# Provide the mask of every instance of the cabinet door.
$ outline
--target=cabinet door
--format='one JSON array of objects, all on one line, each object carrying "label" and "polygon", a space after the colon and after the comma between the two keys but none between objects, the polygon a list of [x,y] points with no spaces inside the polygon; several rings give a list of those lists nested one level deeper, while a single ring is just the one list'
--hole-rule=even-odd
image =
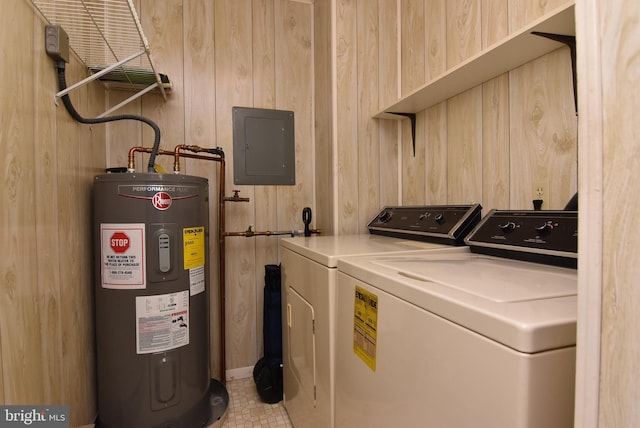
[{"label": "cabinet door", "polygon": [[304,396],[304,400],[315,407],[316,369],[315,330],[314,328],[315,316],[313,306],[293,288],[287,288],[287,323],[288,345],[288,358],[286,362],[297,382],[300,393]]}]

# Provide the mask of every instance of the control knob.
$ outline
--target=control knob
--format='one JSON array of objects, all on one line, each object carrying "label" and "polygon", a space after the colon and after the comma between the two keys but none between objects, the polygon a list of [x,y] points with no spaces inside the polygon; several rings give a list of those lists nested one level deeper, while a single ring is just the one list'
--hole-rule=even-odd
[{"label": "control knob", "polygon": [[385,209],[380,213],[378,217],[378,221],[381,223],[385,223],[389,221],[392,216],[392,211]]},{"label": "control knob", "polygon": [[549,232],[553,229],[553,225],[551,223],[547,222],[546,222],[541,225],[536,227],[535,226],[536,231],[540,234],[548,233]]},{"label": "control knob", "polygon": [[514,230],[516,226],[514,222],[510,221],[508,221],[508,222],[500,224],[498,226],[504,233],[508,233]]},{"label": "control knob", "polygon": [[436,214],[434,218],[437,223],[439,224],[443,224],[445,222],[445,218],[444,218],[443,214],[439,213],[440,214]]}]

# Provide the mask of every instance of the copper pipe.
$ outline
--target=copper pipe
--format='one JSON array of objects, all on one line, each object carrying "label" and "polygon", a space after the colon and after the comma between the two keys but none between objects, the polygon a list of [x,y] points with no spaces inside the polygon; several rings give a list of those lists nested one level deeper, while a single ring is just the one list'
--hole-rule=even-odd
[{"label": "copper pipe", "polygon": [[[234,202],[249,202],[249,198],[239,197],[238,191],[234,191],[233,197],[225,197],[225,153],[220,149],[213,153],[208,149],[191,145],[177,145],[173,152],[162,150],[157,151],[157,155],[170,155],[174,157],[174,174],[180,173],[179,157],[216,161],[220,163],[219,174],[219,189],[218,193],[219,199],[219,211],[218,215],[219,229],[219,270],[220,328],[220,364],[221,382],[226,385],[226,296],[225,281],[226,277],[225,266],[225,237],[237,236],[252,237],[257,235],[267,236],[283,235],[293,233],[288,231],[253,231],[251,227],[242,232],[225,232],[225,201]],[[135,172],[135,152],[151,153],[152,149],[144,147],[134,147],[129,150],[128,163],[128,172]],[[196,153],[207,152],[209,156],[181,152],[181,150],[188,150]],[[321,234],[319,229],[311,229],[311,234]]]},{"label": "copper pipe", "polygon": [[[153,148],[143,147],[133,147],[129,150],[128,163],[128,172],[135,172],[135,160],[134,156],[136,152],[151,153]],[[190,153],[181,153],[179,156],[181,157],[205,160],[216,161],[220,162],[221,160],[218,158],[210,156],[199,155]],[[159,155],[164,155],[175,156],[175,152],[164,150],[158,150],[157,153]],[[174,160],[174,173],[177,174],[180,172],[179,165],[179,161],[177,164]]]},{"label": "copper pipe", "polygon": [[235,194],[231,197],[225,197],[225,201],[236,202],[249,202],[250,200],[249,198],[241,197],[239,195],[239,190],[235,190],[232,192]]},{"label": "copper pipe", "polygon": [[[225,275],[225,243],[224,239],[225,235],[225,199],[224,195],[225,191],[225,158],[224,153],[221,149],[216,151],[216,153],[210,153],[209,149],[205,149],[198,146],[178,145],[173,152],[164,150],[158,150],[157,155],[169,155],[174,157],[174,173],[178,174],[180,172],[179,163],[179,157],[183,157],[206,160],[215,161],[220,163],[219,174],[219,189],[218,193],[219,199],[218,205],[219,239],[219,278],[220,322],[221,335],[220,342],[220,378],[221,383],[226,384],[226,338],[225,332],[226,328],[225,321],[226,316],[225,312],[226,304]],[[144,147],[134,147],[129,150],[128,161],[128,172],[135,172],[135,153],[140,152],[151,153],[152,149]],[[208,152],[210,156],[199,155],[192,153],[184,153],[179,151],[183,149],[198,152]]]},{"label": "copper pipe", "polygon": [[[144,147],[131,147],[128,153],[128,167],[127,165],[128,172],[135,172],[135,152],[141,152],[150,153],[154,150],[152,148]],[[168,151],[159,149],[156,154],[163,155],[173,155],[173,152]]]},{"label": "copper pipe", "polygon": [[[221,149],[214,154],[208,150],[199,146],[187,145],[177,145],[174,150],[174,172],[179,172],[179,157],[194,157],[202,159],[214,160],[220,162],[219,177],[219,203],[218,221],[219,223],[219,268],[220,330],[220,370],[221,382],[226,385],[226,289],[225,282],[226,278],[225,265],[225,216],[225,160],[224,153]],[[207,152],[216,157],[187,154],[180,150],[188,150],[194,152]]]},{"label": "copper pipe", "polygon": [[[238,232],[225,232],[225,236],[230,237],[239,237],[268,236],[272,236],[293,235],[301,236],[304,234],[304,230],[278,231],[253,231],[250,226],[246,231]],[[320,234],[320,230],[316,229],[311,229],[311,234]]]}]

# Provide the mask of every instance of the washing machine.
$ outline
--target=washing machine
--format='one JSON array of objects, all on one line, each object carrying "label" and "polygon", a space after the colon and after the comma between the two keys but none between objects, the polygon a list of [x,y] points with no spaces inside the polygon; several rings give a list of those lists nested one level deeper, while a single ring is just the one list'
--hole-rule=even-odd
[{"label": "washing machine", "polygon": [[439,206],[384,207],[368,224],[370,234],[284,238],[280,242],[280,255],[282,272],[283,358],[284,405],[294,426],[327,428],[334,426],[334,389],[336,277],[338,259],[345,256],[372,254],[400,254],[435,251],[452,252],[469,252],[462,240],[481,219],[481,207],[477,204],[471,205]]},{"label": "washing machine", "polygon": [[573,427],[577,298],[577,212],[519,212],[491,211],[465,239],[471,251],[454,253],[438,251],[344,257],[338,261],[337,284],[335,398],[335,427],[363,427],[514,428]]}]

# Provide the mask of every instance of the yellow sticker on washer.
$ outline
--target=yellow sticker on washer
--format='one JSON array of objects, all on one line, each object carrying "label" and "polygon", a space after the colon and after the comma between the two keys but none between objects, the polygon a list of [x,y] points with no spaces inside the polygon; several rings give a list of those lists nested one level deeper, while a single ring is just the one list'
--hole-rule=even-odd
[{"label": "yellow sticker on washer", "polygon": [[192,227],[183,229],[183,239],[184,269],[187,270],[206,265],[205,264],[205,229],[202,225],[201,227]]},{"label": "yellow sticker on washer", "polygon": [[376,368],[377,325],[378,319],[378,297],[374,294],[360,287],[355,286],[354,309],[354,320],[353,349],[355,354],[361,359],[375,372]]}]

